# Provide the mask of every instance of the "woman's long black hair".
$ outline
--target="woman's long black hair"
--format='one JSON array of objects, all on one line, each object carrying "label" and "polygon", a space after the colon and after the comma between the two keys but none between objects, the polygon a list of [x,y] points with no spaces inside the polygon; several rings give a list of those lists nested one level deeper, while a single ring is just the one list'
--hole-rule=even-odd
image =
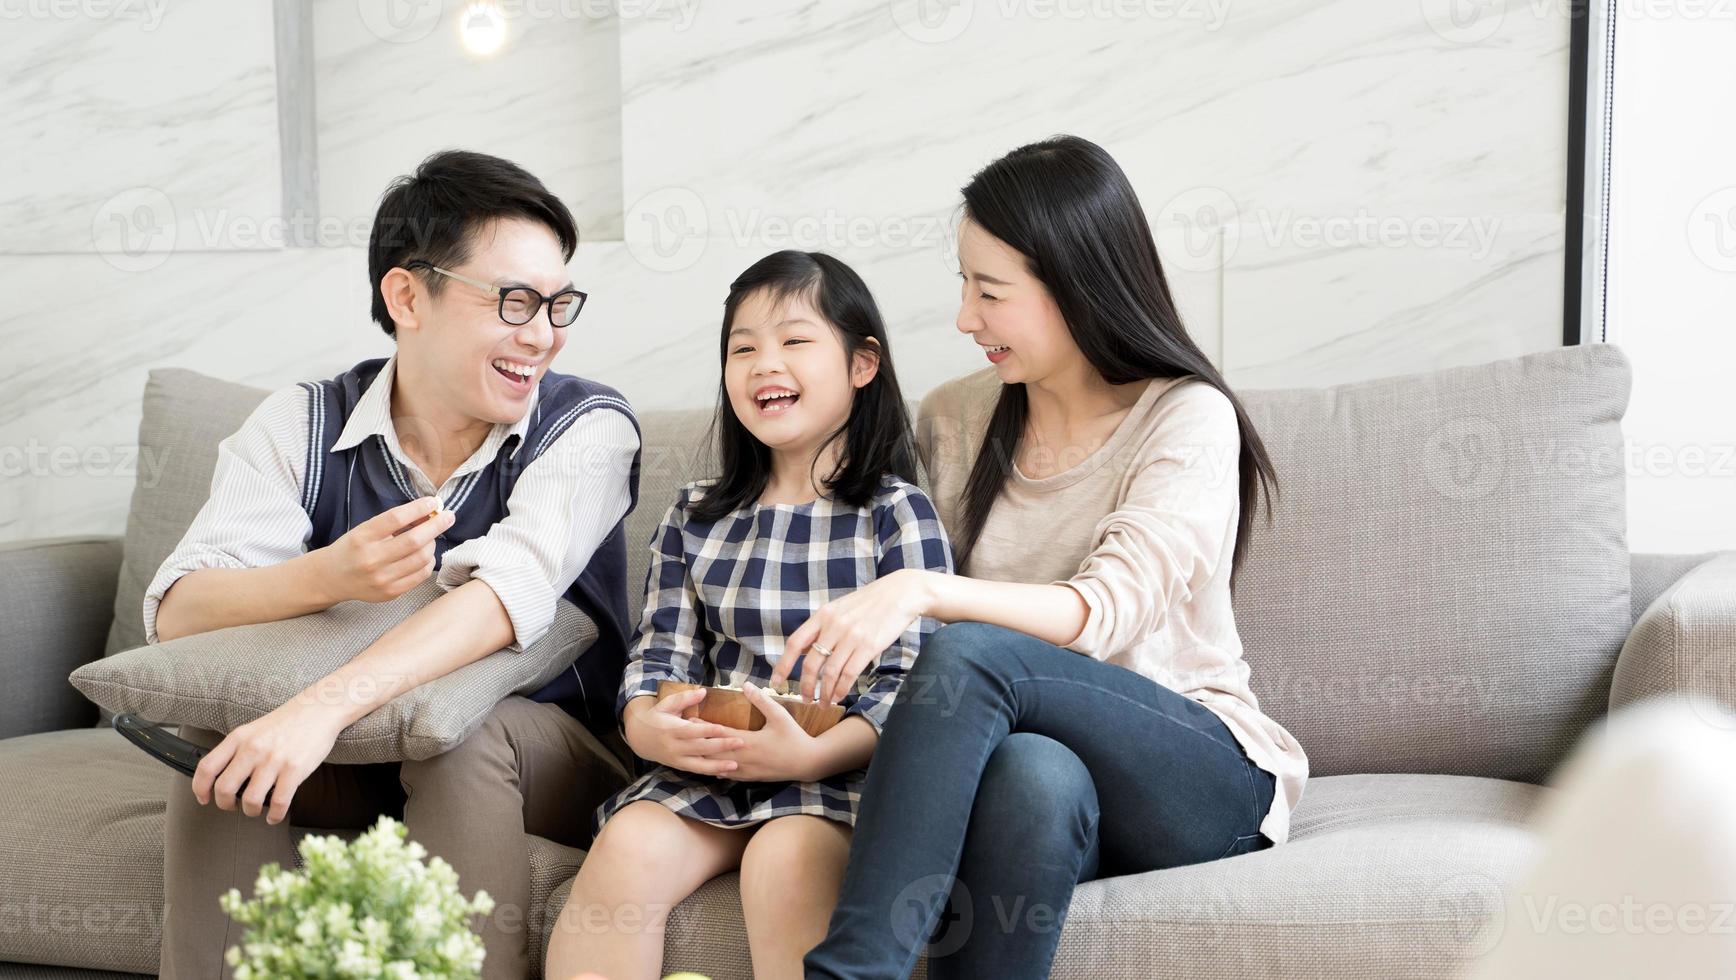
[{"label": "woman's long black hair", "polygon": [[[798,296],[806,298],[843,340],[847,371],[861,352],[878,358],[876,377],[854,392],[850,414],[843,426],[829,434],[821,449],[843,438],[838,466],[822,480],[829,496],[857,507],[868,505],[889,472],[915,484],[917,477],[917,455],[910,417],[893,369],[890,347],[882,318],[866,284],[848,265],[825,253],[784,250],[769,255],[753,264],[732,283],[725,303],[720,344],[720,362],[728,362],[729,335],[737,311],[748,296],[765,289],[775,302]],[[733,410],[725,381],[720,381],[718,403],[712,427],[721,474],[717,482],[689,510],[694,519],[712,522],[760,498],[771,474],[771,451],[748,431]]]},{"label": "woman's long black hair", "polygon": [[[1105,381],[1117,385],[1154,378],[1194,376],[1222,392],[1234,406],[1240,431],[1239,480],[1241,507],[1231,569],[1231,586],[1244,555],[1259,491],[1264,488],[1269,508],[1277,475],[1243,405],[1186,331],[1170,293],[1148,223],[1131,183],[1114,159],[1096,143],[1065,134],[1018,148],[986,166],[962,189],[965,216],[1024,257],[1030,272],[1052,293],[1074,342]],[[956,566],[963,569],[994,503],[1009,476],[1027,422],[1028,402],[1024,384],[1003,385],[964,493],[961,524],[954,534]]]}]

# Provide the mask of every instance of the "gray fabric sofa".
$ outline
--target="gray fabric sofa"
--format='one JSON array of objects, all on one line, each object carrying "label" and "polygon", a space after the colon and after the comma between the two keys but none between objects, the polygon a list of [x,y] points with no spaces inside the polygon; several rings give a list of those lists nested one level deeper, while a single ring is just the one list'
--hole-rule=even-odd
[{"label": "gray fabric sofa", "polygon": [[[1228,860],[1088,883],[1078,890],[1062,935],[1056,977],[1452,977],[1500,940],[1499,889],[1519,873],[1535,846],[1528,820],[1552,771],[1591,723],[1629,701],[1686,689],[1736,704],[1736,553],[1630,556],[1626,546],[1619,422],[1628,395],[1628,364],[1617,348],[1594,344],[1479,366],[1326,389],[1242,392],[1281,475],[1274,521],[1258,522],[1235,602],[1257,695],[1309,751],[1313,772],[1285,845]],[[179,779],[119,739],[65,680],[77,665],[138,644],[140,590],[207,492],[216,444],[265,393],[179,371],[156,371],[147,386],[141,441],[168,463],[152,485],[136,487],[126,536],[24,541],[0,549],[0,929],[0,976],[86,977],[155,972],[160,924],[163,801]],[[668,926],[666,970],[697,969],[716,978],[750,976],[734,874],[714,879],[675,911]],[[679,484],[705,473],[702,412],[645,413],[641,503],[631,520],[631,540],[644,543]],[[527,837],[545,922],[559,909],[583,852]]]}]

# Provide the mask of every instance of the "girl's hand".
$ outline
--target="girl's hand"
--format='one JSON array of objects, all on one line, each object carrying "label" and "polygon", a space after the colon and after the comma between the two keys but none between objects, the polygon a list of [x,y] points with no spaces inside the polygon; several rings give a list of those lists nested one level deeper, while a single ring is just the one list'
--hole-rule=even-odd
[{"label": "girl's hand", "polygon": [[729,778],[752,781],[777,781],[786,780],[811,781],[820,777],[816,770],[818,751],[817,740],[799,725],[781,703],[763,688],[744,681],[743,692],[766,718],[766,724],[759,731],[740,731],[735,733],[740,747],[724,755],[739,765]]},{"label": "girl's hand", "polygon": [[682,712],[703,700],[707,690],[696,688],[674,694],[660,700],[649,697],[637,697],[628,702],[624,718],[624,732],[629,745],[639,756],[653,762],[696,774],[735,777],[736,762],[723,757],[722,753],[740,747],[742,733],[719,724],[681,717]]},{"label": "girl's hand", "polygon": [[[801,688],[803,699],[838,704],[851,691],[861,673],[880,658],[915,620],[926,614],[930,601],[929,585],[933,572],[908,567],[885,575],[821,607],[789,637],[782,655],[774,667],[769,687],[781,685],[794,670],[798,659],[807,654],[810,661],[802,671]],[[822,646],[829,655],[813,649]]]}]

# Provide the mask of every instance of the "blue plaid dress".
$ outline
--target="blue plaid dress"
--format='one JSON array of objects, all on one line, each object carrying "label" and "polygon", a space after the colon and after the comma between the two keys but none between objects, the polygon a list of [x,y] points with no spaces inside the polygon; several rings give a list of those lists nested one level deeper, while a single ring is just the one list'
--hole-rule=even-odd
[{"label": "blue plaid dress", "polygon": [[[889,474],[868,506],[859,508],[822,498],[805,504],[752,504],[711,523],[688,519],[687,509],[713,481],[689,483],[667,513],[653,541],[644,614],[631,648],[616,707],[618,717],[633,696],[655,693],[662,679],[709,685],[766,684],[787,638],[824,603],[845,595],[876,578],[905,567],[951,572],[950,547],[932,503],[917,487]],[[596,809],[593,833],[616,811],[637,800],[654,800],[687,817],[722,827],[743,827],[790,814],[811,814],[853,825],[866,770],[841,773],[816,782],[731,780],[657,766]],[[880,731],[906,673],[936,623],[925,618],[910,626],[857,681],[854,692],[842,701],[848,715],[859,715]],[[804,658],[791,679],[795,681],[809,662]]]}]

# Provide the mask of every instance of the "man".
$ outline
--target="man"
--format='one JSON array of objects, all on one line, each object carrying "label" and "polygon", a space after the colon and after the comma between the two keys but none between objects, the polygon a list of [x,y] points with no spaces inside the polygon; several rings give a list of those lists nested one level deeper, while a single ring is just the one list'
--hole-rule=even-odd
[{"label": "man", "polygon": [[[301,696],[229,734],[183,729],[184,736],[214,747],[188,785],[179,776],[167,810],[163,977],[196,978],[228,975],[222,952],[240,941],[239,929],[218,909],[218,897],[233,885],[247,891],[262,862],[294,860],[288,827],[364,827],[382,813],[401,814],[413,838],[453,865],[467,894],[484,888],[499,904],[483,929],[487,977],[526,976],[530,874],[524,831],[583,847],[591,809],[627,781],[629,756],[612,716],[627,640],[624,518],[636,502],[640,440],[636,421],[622,396],[603,384],[549,372],[584,302],[565,270],[578,242],[572,214],[538,180],[507,160],[455,150],[434,155],[386,191],[368,245],[373,318],[397,346],[391,358],[364,362],[332,380],[276,390],[220,448],[210,499],[148,588],[143,611],[148,641],[308,614],[345,600],[386,601],[434,577],[444,592]],[[461,747],[432,760],[369,767],[323,764],[341,730],[399,694],[504,648],[521,651],[547,633],[563,595],[595,619],[599,638],[560,678],[531,699],[509,698]]]}]

